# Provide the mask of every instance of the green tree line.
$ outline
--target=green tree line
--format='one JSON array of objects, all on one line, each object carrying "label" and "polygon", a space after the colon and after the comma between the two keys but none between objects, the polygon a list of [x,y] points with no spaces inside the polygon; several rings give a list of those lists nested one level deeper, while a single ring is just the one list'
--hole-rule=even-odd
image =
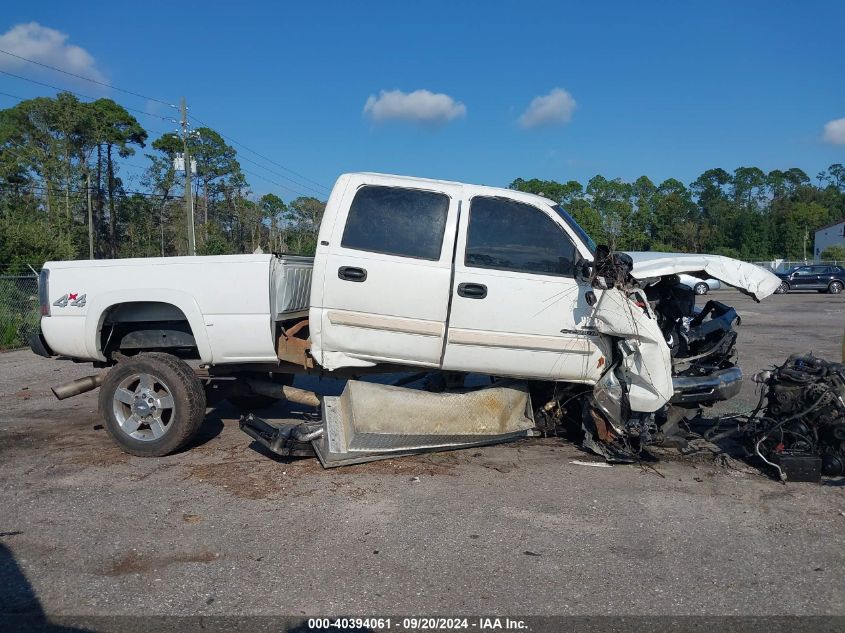
[{"label": "green tree line", "polygon": [[[187,255],[187,221],[184,199],[184,174],[174,170],[174,156],[184,150],[181,136],[172,132],[154,138],[123,106],[108,98],[84,103],[68,92],[53,97],[38,97],[0,111],[0,273],[17,273],[48,260],[87,258],[92,246],[95,258]],[[274,193],[254,196],[234,150],[216,130],[201,126],[188,134],[189,153],[197,163],[193,186],[198,254],[222,254],[252,252],[258,248],[278,252],[308,253],[313,251],[325,202],[303,195],[287,203]]]},{"label": "green tree line", "polygon": [[510,184],[510,188],[546,196],[559,202],[596,241],[620,250],[647,250],[720,254],[747,260],[795,259],[812,258],[814,230],[845,217],[845,166],[835,164],[816,175],[814,182],[802,169],[774,170],[767,173],[756,167],[739,167],[731,173],[721,168],[709,169],[688,185],[672,177],[657,185],[645,175],[631,182],[596,175],[584,185],[574,180],[565,182],[518,178]]},{"label": "green tree line", "polygon": [[[175,132],[154,138],[124,107],[109,98],[84,103],[68,92],[54,96],[34,98],[0,111],[0,273],[15,273],[50,259],[88,258],[90,241],[96,258],[185,255],[187,251],[187,224],[184,201],[184,174],[174,170],[174,156],[182,151],[183,141]],[[644,175],[631,183],[598,175],[586,182],[516,178],[510,188],[541,194],[560,202],[597,241],[618,249],[717,253],[749,260],[796,259],[812,255],[813,230],[845,217],[845,167],[836,163],[812,178],[799,168],[766,172],[754,167],[741,167],[731,172],[720,168],[708,169],[689,185],[671,177],[657,185]],[[285,203],[276,193],[254,196],[234,150],[216,130],[202,126],[188,134],[189,150],[197,165],[194,187],[197,247],[198,254],[250,253],[259,247],[265,251],[312,254],[325,202],[305,195]],[[89,240],[89,210],[93,237]]]}]

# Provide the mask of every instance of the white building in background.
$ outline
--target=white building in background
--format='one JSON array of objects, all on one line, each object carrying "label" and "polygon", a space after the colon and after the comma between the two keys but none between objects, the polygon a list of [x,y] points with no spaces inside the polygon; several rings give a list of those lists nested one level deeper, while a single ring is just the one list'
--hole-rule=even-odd
[{"label": "white building in background", "polygon": [[815,231],[814,248],[813,254],[816,261],[820,260],[822,252],[830,246],[837,245],[841,246],[845,249],[845,219],[825,226]]}]

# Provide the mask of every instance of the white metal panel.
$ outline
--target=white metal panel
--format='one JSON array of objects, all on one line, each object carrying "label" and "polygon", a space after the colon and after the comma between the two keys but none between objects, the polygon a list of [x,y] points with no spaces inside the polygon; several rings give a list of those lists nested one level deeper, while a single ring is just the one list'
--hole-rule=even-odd
[{"label": "white metal panel", "polygon": [[[311,320],[321,320],[319,330],[312,329],[312,353],[321,365],[334,370],[333,362],[349,358],[378,362],[403,362],[433,366],[439,366],[448,308],[451,266],[461,190],[459,185],[430,181],[419,181],[388,176],[350,175],[341,200],[334,199],[329,219],[331,228],[324,224],[319,236],[318,259],[322,268],[322,288],[318,291],[313,281]],[[348,211],[358,189],[365,185],[395,186],[444,193],[450,200],[440,258],[435,261],[344,248],[341,243]],[[377,328],[360,320],[362,315],[391,318],[410,326],[405,328]],[[365,282],[351,282],[338,278],[338,271],[343,265],[366,269],[367,275]],[[332,312],[334,321],[327,315]]]},{"label": "white metal panel", "polygon": [[[589,288],[570,277],[526,273],[465,266],[464,261],[469,213],[464,212],[461,219],[455,260],[455,275],[443,368],[447,369],[576,382],[595,380],[602,372],[605,365],[603,346],[598,336],[575,332],[586,328],[591,310],[585,299],[585,293]],[[548,217],[565,231],[584,257],[586,248],[550,208],[551,203],[535,196],[512,196],[509,191],[507,197],[529,204]],[[487,288],[487,297],[479,299],[458,296],[457,288],[462,283],[484,284]],[[490,189],[466,186],[464,207],[468,211],[473,195],[491,195]]]},{"label": "white metal panel", "polygon": [[752,296],[755,300],[759,301],[774,293],[781,284],[781,280],[771,272],[757,265],[723,256],[698,254],[645,252],[628,252],[633,261],[632,276],[637,279],[644,279],[682,273],[699,273],[718,280],[736,288]]},{"label": "white metal panel", "polygon": [[43,318],[41,327],[44,337],[52,351],[57,354],[71,358],[87,359],[91,358],[86,345],[85,328],[85,318],[81,316],[73,316],[56,318],[52,317]]},{"label": "white metal panel", "polygon": [[[175,305],[186,315],[197,342],[202,360],[216,363],[241,362],[243,358],[276,360],[269,300],[269,272],[272,255],[237,255],[231,256],[187,257],[58,262],[49,262],[44,266],[50,270],[50,304],[66,293],[86,294],[85,308],[52,308],[52,316],[43,319],[42,328],[50,348],[74,357],[104,360],[99,348],[100,332],[105,311],[113,305],[130,301],[158,301]],[[80,354],[77,345],[58,338],[62,327],[52,319],[84,319],[84,339],[86,354]],[[227,327],[228,322],[242,322],[237,330]],[[223,326],[215,331],[218,315]]]},{"label": "white metal panel", "polygon": [[[594,309],[592,323],[601,333],[626,339],[631,353],[625,355],[621,365],[627,387],[630,406],[633,411],[652,412],[657,410],[669,401],[673,394],[672,364],[669,347],[653,313],[647,308],[637,307],[633,299],[620,290],[614,288],[597,293],[598,299]],[[647,305],[645,294],[640,294],[639,301]]]}]

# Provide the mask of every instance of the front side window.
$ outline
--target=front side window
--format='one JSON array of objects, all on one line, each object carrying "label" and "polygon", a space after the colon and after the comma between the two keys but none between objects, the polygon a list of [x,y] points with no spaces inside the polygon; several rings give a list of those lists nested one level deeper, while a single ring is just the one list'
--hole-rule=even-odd
[{"label": "front side window", "polygon": [[471,203],[465,260],[465,264],[470,267],[488,268],[548,275],[572,276],[576,255],[575,247],[562,228],[548,216],[534,206],[505,198],[493,197],[474,197]]},{"label": "front side window", "polygon": [[569,213],[560,206],[556,204],[552,208],[567,224],[582,241],[592,255],[595,256],[595,252],[597,247],[594,241]]},{"label": "front side window", "polygon": [[384,186],[365,186],[358,190],[350,208],[340,246],[346,248],[428,260],[439,260],[444,236],[450,198],[443,193]]}]

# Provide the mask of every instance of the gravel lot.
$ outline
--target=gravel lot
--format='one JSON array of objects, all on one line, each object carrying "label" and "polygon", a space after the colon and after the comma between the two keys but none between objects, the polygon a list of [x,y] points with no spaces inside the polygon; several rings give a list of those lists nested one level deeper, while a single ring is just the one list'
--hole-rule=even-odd
[{"label": "gravel lot", "polygon": [[[40,359],[27,351],[0,355],[0,610],[51,615],[144,614],[522,614],[845,614],[845,489],[840,482],[781,485],[748,469],[722,466],[709,455],[683,458],[670,451],[650,468],[637,465],[594,468],[571,464],[574,459],[595,460],[561,439],[532,439],[509,445],[412,457],[324,471],[315,459],[281,462],[257,453],[237,427],[237,412],[226,403],[209,410],[203,438],[187,452],[161,459],[140,459],[122,453],[111,443],[96,414],[96,391],[58,403],[48,387],[92,372],[89,366]],[[740,358],[746,375],[784,360],[789,353],[810,351],[838,360],[845,317],[845,297],[813,293],[773,296],[760,305],[730,290],[712,295],[736,306],[742,316]],[[725,409],[746,410],[756,402],[752,383]]]}]

